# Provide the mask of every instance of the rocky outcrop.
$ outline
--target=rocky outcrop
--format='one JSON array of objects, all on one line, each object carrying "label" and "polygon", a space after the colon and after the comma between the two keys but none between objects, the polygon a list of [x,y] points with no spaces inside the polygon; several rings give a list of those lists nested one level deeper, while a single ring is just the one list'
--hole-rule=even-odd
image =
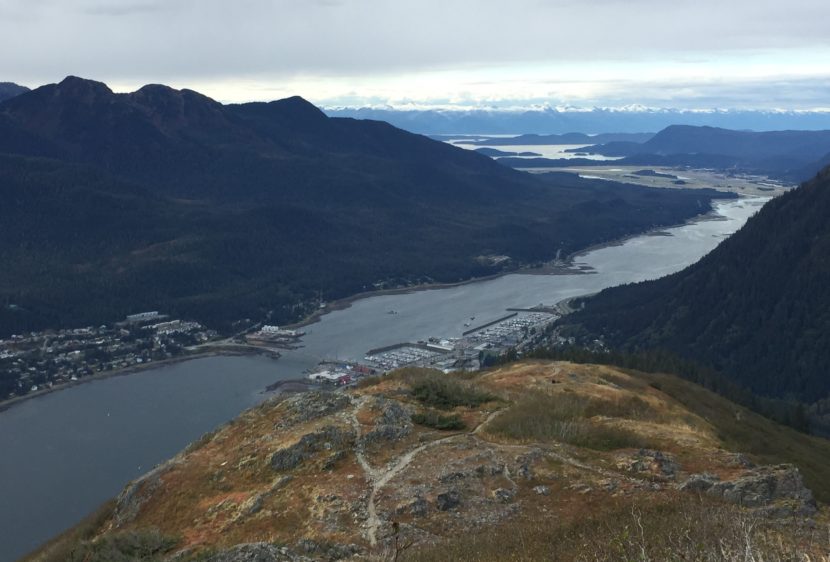
[{"label": "rocky outcrop", "polygon": [[413,426],[411,418],[411,408],[397,401],[377,397],[372,404],[371,409],[379,412],[372,429],[362,437],[363,444],[367,446],[379,443],[399,440],[410,434]]},{"label": "rocky outcrop", "polygon": [[127,485],[117,498],[113,515],[115,527],[121,527],[133,521],[138,515],[143,504],[147,502],[161,484],[161,475],[165,472],[175,463],[179,461],[180,457],[175,458],[155,468]]},{"label": "rocky outcrop", "polygon": [[334,426],[327,426],[319,430],[305,435],[296,443],[273,453],[270,459],[270,465],[274,470],[283,471],[294,469],[321,451],[332,451],[331,456],[341,457],[343,449],[352,446],[355,441],[355,435],[353,431]]},{"label": "rocky outcrop", "polygon": [[273,544],[261,542],[262,543],[254,543],[238,545],[228,550],[214,554],[204,559],[204,562],[312,562],[312,559],[300,555],[284,547],[278,546]]},{"label": "rocky outcrop", "polygon": [[657,450],[645,449],[641,449],[633,455],[622,458],[616,465],[620,468],[636,474],[648,474],[662,480],[674,480],[680,467],[672,455]]},{"label": "rocky outcrop", "polygon": [[320,560],[326,562],[333,562],[349,558],[361,552],[361,548],[353,544],[339,544],[327,542],[322,542],[309,539],[301,539],[296,545],[296,549],[310,556],[315,560]]},{"label": "rocky outcrop", "polygon": [[285,412],[280,421],[276,425],[276,429],[283,429],[324,417],[342,410],[351,405],[351,400],[349,396],[338,392],[312,391],[292,396],[281,403],[279,407]]},{"label": "rocky outcrop", "polygon": [[455,508],[459,506],[461,502],[461,494],[456,490],[451,490],[437,495],[436,500],[436,507],[441,511],[447,511]]},{"label": "rocky outcrop", "polygon": [[760,466],[749,471],[743,476],[734,480],[720,481],[716,476],[709,474],[695,474],[679,486],[681,490],[698,492],[717,497],[746,507],[755,508],[768,515],[777,517],[794,515],[801,516],[811,516],[816,513],[817,507],[811,491],[805,487],[799,470],[791,465]]}]

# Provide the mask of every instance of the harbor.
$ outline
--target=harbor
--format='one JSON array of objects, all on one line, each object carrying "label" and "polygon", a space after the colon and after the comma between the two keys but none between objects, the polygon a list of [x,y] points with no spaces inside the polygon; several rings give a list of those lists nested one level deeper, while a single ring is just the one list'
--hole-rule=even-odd
[{"label": "harbor", "polygon": [[521,354],[526,349],[531,347],[544,334],[546,329],[561,316],[550,309],[544,312],[533,309],[518,310],[464,331],[460,337],[450,338],[433,337],[415,342],[402,342],[369,350],[360,361],[323,360],[316,369],[306,375],[310,382],[326,385],[345,386],[356,384],[362,377],[380,375],[405,367],[417,367],[438,369],[446,373],[462,370],[472,371],[481,369],[511,351]]}]

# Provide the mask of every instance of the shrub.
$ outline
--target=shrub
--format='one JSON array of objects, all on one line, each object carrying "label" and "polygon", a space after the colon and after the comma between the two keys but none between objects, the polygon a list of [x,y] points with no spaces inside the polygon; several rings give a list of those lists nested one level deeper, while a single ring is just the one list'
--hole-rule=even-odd
[{"label": "shrub", "polygon": [[160,561],[179,543],[178,539],[164,535],[156,529],[142,529],[133,531],[127,531],[105,536],[101,541],[89,542],[84,542],[75,547],[68,558],[69,562],[151,562]]},{"label": "shrub", "polygon": [[413,397],[428,406],[441,409],[450,409],[458,406],[475,407],[495,399],[496,397],[489,393],[476,389],[472,385],[461,382],[451,375],[438,374],[432,372],[417,377],[409,383]]},{"label": "shrub", "polygon": [[359,379],[356,386],[360,389],[375,386],[379,384],[382,380],[382,375],[374,375],[365,377]]},{"label": "shrub", "polygon": [[643,405],[648,406],[644,400],[608,402],[571,393],[558,393],[553,395],[537,394],[523,399],[489,424],[488,431],[521,441],[560,441],[583,447],[599,450],[612,450],[622,448],[637,448],[650,446],[647,440],[634,432],[593,422],[589,418],[598,415],[613,417],[630,417],[630,415],[644,413]]},{"label": "shrub", "polygon": [[406,553],[404,561],[433,562],[448,560],[474,560],[478,562],[557,560],[595,562],[638,561],[642,562],[721,561],[747,562],[752,561],[779,562],[797,560],[825,560],[828,544],[826,528],[811,528],[796,521],[784,522],[758,518],[736,506],[724,505],[697,499],[685,498],[676,502],[639,507],[633,506],[613,509],[572,524],[555,524],[537,517],[519,516],[505,524],[491,527],[485,532],[455,536],[449,541],[413,549]]},{"label": "shrub", "polygon": [[461,430],[466,427],[464,422],[457,414],[447,415],[440,414],[432,410],[429,410],[423,413],[417,413],[412,416],[412,421],[417,424],[440,430]]}]

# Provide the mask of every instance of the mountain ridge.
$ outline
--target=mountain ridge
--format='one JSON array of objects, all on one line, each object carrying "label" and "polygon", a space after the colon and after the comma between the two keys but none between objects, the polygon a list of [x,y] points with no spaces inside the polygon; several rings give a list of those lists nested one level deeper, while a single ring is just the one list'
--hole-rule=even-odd
[{"label": "mountain ridge", "polygon": [[[135,311],[160,309],[223,329],[243,317],[285,323],[298,320],[329,300],[364,292],[379,284],[386,286],[457,281],[501,272],[480,256],[510,255],[509,267],[551,259],[559,251],[566,253],[661,224],[675,224],[706,210],[711,198],[730,196],[712,191],[661,191],[558,176],[538,177],[512,170],[485,156],[409,133],[382,122],[330,118],[300,97],[280,101],[226,106],[193,92],[152,84],[129,94],[117,94],[101,83],[70,77],[60,83],[41,87],[0,105],[0,153],[5,153],[3,197],[18,204],[3,206],[8,219],[0,223],[0,254],[10,266],[0,284],[0,306],[0,334],[61,326],[109,323]],[[90,215],[83,201],[93,201],[112,212],[110,237],[78,218]],[[65,206],[60,221],[52,220],[42,212],[46,193]],[[24,247],[19,244],[21,232],[35,233]],[[136,199],[136,205],[125,205],[125,189]],[[142,227],[117,230],[119,222]],[[627,201],[627,212],[620,213],[620,201]]]},{"label": "mountain ridge", "polygon": [[664,348],[713,367],[736,382],[763,396],[792,397],[809,403],[824,399],[830,392],[830,381],[825,377],[826,350],[830,344],[830,306],[825,288],[830,282],[826,257],[830,252],[830,235],[825,218],[830,210],[830,168],[825,168],[812,180],[770,202],[740,230],[699,262],[680,272],[659,280],[605,290],[594,298],[584,300],[584,308],[565,320],[587,329],[594,336],[601,334],[611,346],[634,350]]},{"label": "mountain ridge", "polygon": [[673,124],[708,125],[734,129],[768,130],[787,129],[830,129],[830,112],[822,111],[736,110],[696,110],[648,108],[577,108],[560,110],[555,108],[487,109],[398,109],[363,107],[359,108],[328,108],[325,112],[334,117],[352,117],[384,120],[404,129],[431,135],[451,135],[468,134],[472,135],[533,133],[543,135],[568,133],[572,131],[591,133],[657,131]]},{"label": "mountain ridge", "polygon": [[[574,559],[590,551],[598,560],[626,554],[688,553],[690,559],[711,552],[713,560],[727,548],[747,549],[744,522],[752,520],[751,549],[758,556],[815,552],[824,543],[804,531],[824,516],[803,479],[824,499],[827,493],[828,443],[779,426],[694,385],[667,375],[647,375],[605,366],[528,361],[464,376],[407,368],[384,377],[371,378],[347,392],[311,392],[269,400],[195,442],[179,455],[133,482],[89,520],[25,558],[26,562],[48,562],[76,558],[101,562],[138,543],[159,560],[205,560],[213,562],[359,559],[374,556],[389,559],[406,551],[406,560],[500,560],[521,553],[525,559]],[[630,523],[645,530],[639,539],[623,533]]]},{"label": "mountain ridge", "polygon": [[29,87],[22,86],[12,82],[0,82],[0,103],[8,99],[10,99],[16,96],[29,91]]}]

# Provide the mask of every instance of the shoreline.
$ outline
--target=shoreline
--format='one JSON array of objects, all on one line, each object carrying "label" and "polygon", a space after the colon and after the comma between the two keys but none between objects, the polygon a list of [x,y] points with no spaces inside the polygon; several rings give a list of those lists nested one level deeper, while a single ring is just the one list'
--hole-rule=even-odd
[{"label": "shoreline", "polygon": [[[509,275],[581,275],[592,274],[593,268],[583,269],[575,263],[576,259],[594,251],[610,247],[621,246],[631,239],[689,225],[707,221],[728,219],[717,213],[714,205],[709,211],[692,217],[681,223],[654,227],[646,231],[590,246],[572,253],[559,262],[551,261],[538,266],[520,268],[456,282],[423,284],[406,287],[362,292],[330,302],[324,309],[320,309],[298,322],[284,326],[288,329],[296,329],[315,324],[328,313],[347,309],[355,302],[362,299],[379,296],[408,294],[417,292],[452,288],[489,281]],[[265,348],[259,349],[248,347],[223,347],[221,342],[211,349],[207,343],[208,350],[183,355],[158,361],[136,365],[96,374],[36,391],[22,396],[0,401],[0,413],[28,400],[41,397],[79,385],[115,377],[128,375],[192,360],[216,356],[277,355],[276,360],[280,354],[274,350]],[[740,196],[736,199],[713,199],[712,201],[734,201],[753,198],[755,196]]]},{"label": "shoreline", "polygon": [[[729,218],[719,214],[713,206],[708,212],[700,214],[681,223],[667,226],[657,226],[638,234],[631,234],[615,240],[596,244],[574,253],[566,257],[567,263],[572,264],[574,259],[581,257],[595,251],[607,248],[621,246],[633,239],[643,236],[673,236],[668,230],[705,222],[714,221],[725,221]],[[740,195],[736,198],[720,199],[714,199],[711,201],[721,201],[728,202],[754,198],[757,196],[746,196]]]},{"label": "shoreline", "polygon": [[[362,292],[327,303],[326,308],[315,311],[300,321],[285,326],[286,329],[296,329],[315,324],[328,313],[347,309],[355,302],[359,300],[378,296],[407,294],[424,291],[453,288],[492,280],[509,275],[584,275],[593,273],[593,268],[582,269],[575,263],[576,259],[594,251],[606,248],[620,246],[637,237],[654,235],[654,233],[663,233],[667,230],[708,221],[728,220],[717,212],[713,205],[709,211],[694,216],[681,223],[653,227],[645,231],[609,241],[598,243],[576,251],[568,255],[556,265],[554,260],[532,267],[523,267],[457,282],[422,284],[405,287]],[[711,199],[714,201],[726,202],[757,197],[740,195],[736,198]]]},{"label": "shoreline", "polygon": [[29,400],[39,398],[80,385],[116,377],[130,375],[154,369],[161,368],[193,360],[211,357],[224,356],[269,355],[269,349],[259,353],[255,350],[238,350],[222,349],[218,347],[212,350],[186,354],[157,361],[135,365],[109,371],[97,373],[93,375],[80,378],[77,380],[59,384],[20,396],[5,400],[0,402],[0,413]]}]

